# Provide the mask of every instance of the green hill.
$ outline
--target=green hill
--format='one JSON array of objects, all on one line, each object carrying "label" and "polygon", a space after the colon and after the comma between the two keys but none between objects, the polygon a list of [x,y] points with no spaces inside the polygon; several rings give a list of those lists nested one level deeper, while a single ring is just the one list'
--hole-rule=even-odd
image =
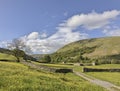
[{"label": "green hill", "polygon": [[79,58],[81,54],[83,58],[86,59],[98,59],[114,61],[115,60],[120,60],[120,37],[107,37],[105,38],[98,38],[88,39],[82,40],[75,42],[69,44],[63,47],[56,52],[51,55],[53,61],[71,61],[76,62]]},{"label": "green hill", "polygon": [[0,61],[13,61],[18,60],[12,55],[6,54],[4,53],[0,53]]},{"label": "green hill", "polygon": [[[0,48],[0,61],[16,61],[17,60],[15,56],[14,56],[12,51],[8,49],[2,48]],[[27,54],[24,55],[27,61],[28,60],[36,61],[37,60],[33,57]],[[22,57],[21,59],[23,59]]]},{"label": "green hill", "polygon": [[3,48],[0,48],[0,53],[11,54],[12,54],[11,50]]},{"label": "green hill", "polygon": [[31,56],[37,59],[37,60],[41,60],[46,54],[32,54]]}]

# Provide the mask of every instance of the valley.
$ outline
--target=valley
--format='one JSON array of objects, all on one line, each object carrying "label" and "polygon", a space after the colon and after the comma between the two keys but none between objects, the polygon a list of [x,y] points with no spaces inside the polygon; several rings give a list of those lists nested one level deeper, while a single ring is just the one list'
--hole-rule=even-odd
[{"label": "valley", "polygon": [[[104,52],[104,50],[99,48],[101,48],[107,45],[105,41],[105,45],[104,42],[101,47],[96,45],[96,44],[100,44],[98,42],[102,40],[107,41],[112,41],[112,39],[120,39],[120,37],[114,37],[112,38],[103,38],[97,39],[81,40],[77,42],[71,43],[60,49],[56,52],[52,54],[43,54],[39,56],[39,54],[35,55],[36,54],[32,55],[23,54],[25,55],[19,57],[20,61],[21,62],[18,62],[16,56],[13,55],[13,51],[1,48],[0,52],[0,71],[1,69],[0,77],[1,75],[0,82],[0,90],[3,91],[5,90],[10,91],[14,91],[18,90],[23,91],[57,91],[86,91],[119,91],[120,81],[120,75],[119,71],[117,72],[84,72],[83,68],[102,69],[120,69],[119,58],[119,56],[117,56],[117,61],[115,56],[111,59],[107,56],[114,55],[116,55],[116,53],[112,51],[115,50],[119,51],[119,49],[118,48],[110,49],[110,51],[108,54],[100,55],[96,54],[96,56],[88,56],[86,55],[91,55],[95,53],[100,50]],[[120,42],[114,42],[115,44]],[[25,61],[24,58],[28,58]],[[77,61],[74,59],[77,58]],[[107,46],[106,49],[107,51]]]}]

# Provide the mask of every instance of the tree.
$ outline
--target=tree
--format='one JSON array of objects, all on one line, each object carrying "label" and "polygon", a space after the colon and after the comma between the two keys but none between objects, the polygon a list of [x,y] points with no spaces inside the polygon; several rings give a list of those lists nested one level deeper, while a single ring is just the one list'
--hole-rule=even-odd
[{"label": "tree", "polygon": [[51,57],[49,55],[45,55],[44,58],[45,62],[50,63],[51,61]]},{"label": "tree", "polygon": [[10,44],[9,42],[7,47],[10,49],[24,49],[26,46],[24,42],[20,39],[16,39],[18,38],[15,39],[14,38]]},{"label": "tree", "polygon": [[24,41],[21,39],[13,39],[11,43],[10,44],[9,42],[7,47],[12,50],[12,54],[16,57],[18,63],[19,61],[20,63],[20,57],[26,58],[25,55],[26,57],[26,53],[24,51],[28,52],[29,51],[30,52],[31,51],[29,47],[26,46]]},{"label": "tree", "polygon": [[84,59],[83,54],[81,51],[78,56],[76,58],[77,62],[81,63],[81,61],[82,63]]},{"label": "tree", "polygon": [[17,49],[13,49],[12,51],[14,56],[17,58],[17,62],[20,62],[20,57],[23,57],[24,59],[25,53],[25,52],[21,50]]}]

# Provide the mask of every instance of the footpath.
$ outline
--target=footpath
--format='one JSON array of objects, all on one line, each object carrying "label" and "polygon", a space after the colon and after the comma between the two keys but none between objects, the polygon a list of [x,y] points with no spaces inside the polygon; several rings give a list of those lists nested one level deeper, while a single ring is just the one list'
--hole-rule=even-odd
[{"label": "footpath", "polygon": [[97,79],[91,76],[89,76],[83,73],[74,71],[73,70],[74,74],[75,74],[79,76],[92,83],[100,86],[107,89],[109,91],[120,91],[120,87],[113,84],[109,82],[100,80],[101,79]]}]

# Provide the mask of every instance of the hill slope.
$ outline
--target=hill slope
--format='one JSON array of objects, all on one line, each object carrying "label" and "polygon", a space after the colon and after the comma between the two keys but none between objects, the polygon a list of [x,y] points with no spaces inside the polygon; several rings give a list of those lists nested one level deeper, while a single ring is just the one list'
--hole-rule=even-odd
[{"label": "hill slope", "polygon": [[[0,61],[16,61],[17,60],[15,56],[14,56],[12,51],[8,49],[2,48],[0,48]],[[26,59],[29,60],[35,61],[37,60],[33,57],[27,54],[25,54]]]},{"label": "hill slope", "polygon": [[70,60],[74,60],[75,62],[74,58],[75,60],[81,53],[83,57],[86,57],[92,59],[96,58],[99,59],[103,58],[106,59],[116,60],[120,60],[120,37],[107,37],[105,38],[100,38],[88,39],[82,40],[75,42],[69,44],[60,49],[56,52],[53,55],[52,53],[52,58],[55,60],[54,58],[59,56],[59,58],[57,59],[68,60],[66,61]]},{"label": "hill slope", "polygon": [[7,60],[12,61],[18,60],[12,55],[7,54],[3,53],[0,53],[0,61],[9,61]]}]

